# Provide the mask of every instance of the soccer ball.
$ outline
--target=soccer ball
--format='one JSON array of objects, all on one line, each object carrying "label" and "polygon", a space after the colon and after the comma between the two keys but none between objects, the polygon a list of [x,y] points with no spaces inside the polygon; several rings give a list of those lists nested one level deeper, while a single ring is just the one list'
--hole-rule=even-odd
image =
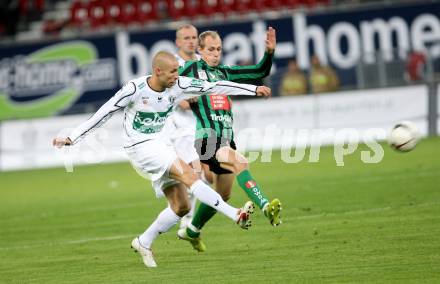
[{"label": "soccer ball", "polygon": [[406,152],[410,151],[415,148],[418,142],[419,138],[419,132],[417,126],[413,123],[409,121],[402,121],[394,126],[390,133],[389,138],[388,136],[388,141],[391,147],[397,151],[402,152]]}]

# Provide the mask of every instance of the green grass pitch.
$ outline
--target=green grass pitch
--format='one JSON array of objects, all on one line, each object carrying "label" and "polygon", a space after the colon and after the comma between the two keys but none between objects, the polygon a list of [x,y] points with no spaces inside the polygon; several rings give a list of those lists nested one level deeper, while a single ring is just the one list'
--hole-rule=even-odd
[{"label": "green grass pitch", "polygon": [[[63,168],[53,169],[0,173],[0,283],[305,283],[327,282],[338,283],[374,282],[379,283],[440,283],[440,138],[422,140],[414,151],[404,154],[394,152],[384,144],[385,154],[383,161],[377,164],[361,163],[360,152],[365,146],[345,158],[345,167],[336,166],[332,147],[322,148],[319,163],[302,162],[294,164],[286,164],[280,160],[280,152],[275,152],[270,163],[255,162],[251,164],[252,173],[270,198],[279,197],[283,203],[283,224],[276,228],[271,227],[259,210],[254,214],[253,225],[249,231],[242,230],[225,217],[218,214],[205,229],[203,235],[207,248],[206,253],[196,253],[187,242],[176,240],[176,228],[158,238],[153,247],[159,267],[155,269],[144,268],[139,256],[130,249],[131,240],[149,225],[166,204],[164,199],[156,199],[148,181],[138,176],[128,163],[76,167],[73,173],[66,173]],[[246,200],[243,192],[235,185],[231,203],[238,207]]]}]

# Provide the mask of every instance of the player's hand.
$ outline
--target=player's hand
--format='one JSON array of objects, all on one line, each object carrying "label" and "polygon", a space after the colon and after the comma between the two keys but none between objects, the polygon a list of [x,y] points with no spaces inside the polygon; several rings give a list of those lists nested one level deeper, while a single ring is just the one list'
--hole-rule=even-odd
[{"label": "player's hand", "polygon": [[[189,104],[193,103],[197,103],[198,99],[198,97],[194,97],[187,99],[187,101]],[[190,105],[189,108],[190,110]]]},{"label": "player's hand", "polygon": [[271,89],[269,87],[263,86],[259,86],[258,88],[257,86],[256,92],[257,96],[261,96],[267,98],[271,97]]},{"label": "player's hand", "polygon": [[63,146],[67,146],[72,145],[72,142],[69,137],[56,137],[58,138],[54,138],[52,142],[53,146],[57,147],[58,148],[62,148]]},{"label": "player's hand", "polygon": [[191,109],[190,104],[190,100],[189,102],[190,98],[189,100],[184,100],[179,103],[179,107],[184,110],[188,110]]},{"label": "player's hand", "polygon": [[266,41],[265,39],[266,47],[266,51],[271,54],[275,51],[276,45],[276,32],[274,28],[270,27],[269,27],[266,33]]}]

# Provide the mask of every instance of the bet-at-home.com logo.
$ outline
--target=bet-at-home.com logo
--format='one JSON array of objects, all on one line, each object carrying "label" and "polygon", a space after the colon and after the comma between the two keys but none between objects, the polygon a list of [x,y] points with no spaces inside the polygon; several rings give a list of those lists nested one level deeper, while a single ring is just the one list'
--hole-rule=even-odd
[{"label": "bet-at-home.com logo", "polygon": [[54,115],[68,108],[86,91],[110,89],[116,87],[116,63],[114,59],[98,59],[98,52],[93,45],[85,41],[74,41],[53,45],[43,48],[25,56],[17,56],[13,58],[7,58],[0,61],[0,120],[19,118],[41,117]]}]

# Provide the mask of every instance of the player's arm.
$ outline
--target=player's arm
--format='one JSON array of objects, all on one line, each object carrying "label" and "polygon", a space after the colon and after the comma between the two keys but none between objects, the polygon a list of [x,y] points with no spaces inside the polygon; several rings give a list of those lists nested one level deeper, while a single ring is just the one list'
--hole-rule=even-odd
[{"label": "player's arm", "polygon": [[212,93],[233,96],[240,95],[249,96],[254,96],[271,97],[271,89],[265,86],[258,86],[247,84],[241,84],[228,81],[224,81],[210,82],[202,80],[189,78],[185,77],[179,77],[178,81],[178,85],[183,94],[176,99],[175,103],[178,104],[183,100],[196,96],[214,94]]},{"label": "player's arm", "polygon": [[276,31],[271,27],[269,27],[266,33],[266,38],[265,42],[266,46],[266,49],[262,59],[258,63],[254,65],[242,66],[224,66],[226,72],[228,76],[228,80],[235,82],[238,82],[255,79],[261,79],[268,76],[270,72],[272,65],[275,50],[276,46]]},{"label": "player's arm", "polygon": [[[179,75],[184,74],[186,74],[181,76],[194,77],[196,77],[194,73],[195,72],[197,72],[197,61],[186,61],[185,64],[178,69]],[[182,109],[186,110],[190,110],[191,108],[190,104],[196,102],[196,98],[191,98],[187,100],[180,101],[179,106]]]},{"label": "player's arm", "polygon": [[94,114],[87,120],[74,129],[71,134],[67,137],[60,137],[54,138],[52,144],[57,147],[60,148],[67,145],[72,145],[78,142],[88,134],[105,123],[115,112],[121,110],[129,104],[136,89],[134,82],[130,82],[125,85],[109,100],[105,104],[100,107],[98,111]]}]

